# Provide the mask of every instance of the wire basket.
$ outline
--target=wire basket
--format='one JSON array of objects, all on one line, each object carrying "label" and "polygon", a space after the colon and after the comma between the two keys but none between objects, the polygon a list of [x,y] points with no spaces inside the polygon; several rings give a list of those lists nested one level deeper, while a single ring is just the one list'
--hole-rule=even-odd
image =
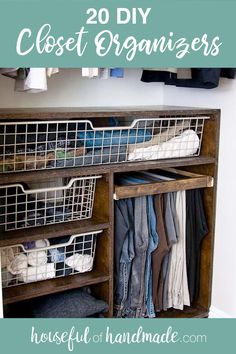
[{"label": "wire basket", "polygon": [[0,226],[6,231],[58,223],[91,218],[92,214],[95,192],[96,180],[102,176],[90,176],[86,177],[74,178],[67,181],[65,186],[36,189],[26,189],[23,184],[16,184],[0,186]]},{"label": "wire basket", "polygon": [[92,270],[96,246],[96,239],[98,234],[102,233],[102,229],[98,231],[66,237],[48,240],[41,240],[34,242],[30,242],[0,249],[1,255],[1,263],[2,287],[5,288],[50,279],[88,272]]},{"label": "wire basket", "polygon": [[171,117],[130,119],[114,119],[107,123],[107,127],[94,127],[93,121],[85,120],[63,121],[46,121],[0,123],[0,173],[58,168],[117,163],[138,160],[153,160],[175,158],[191,156],[198,156],[200,152],[205,120],[210,118],[201,116],[187,117],[175,117]]}]

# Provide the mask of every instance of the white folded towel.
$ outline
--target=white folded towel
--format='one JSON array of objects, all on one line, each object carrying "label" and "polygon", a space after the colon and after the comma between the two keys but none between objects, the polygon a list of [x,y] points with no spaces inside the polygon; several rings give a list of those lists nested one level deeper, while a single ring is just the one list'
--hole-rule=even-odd
[{"label": "white folded towel", "polygon": [[36,266],[45,265],[47,262],[47,252],[43,251],[32,251],[27,253],[28,263],[31,266]]},{"label": "white folded towel", "polygon": [[47,263],[47,264],[35,267],[29,267],[23,270],[20,275],[19,280],[25,282],[25,283],[39,281],[54,278],[56,274],[54,263]]},{"label": "white folded towel", "polygon": [[28,266],[27,256],[25,254],[21,253],[22,254],[18,254],[7,267],[7,269],[10,273],[14,275],[21,274],[23,270],[25,270]]},{"label": "white folded towel", "polygon": [[180,135],[171,139],[166,142],[160,144],[147,147],[134,149],[128,156],[128,160],[153,160],[160,159],[177,158],[189,156],[194,155],[197,151],[200,145],[200,141],[198,136],[196,132],[190,129],[185,131]]},{"label": "white folded towel", "polygon": [[92,269],[93,263],[93,258],[91,255],[87,255],[75,254],[71,256],[67,258],[66,257],[65,264],[79,272],[84,272],[89,271]]}]

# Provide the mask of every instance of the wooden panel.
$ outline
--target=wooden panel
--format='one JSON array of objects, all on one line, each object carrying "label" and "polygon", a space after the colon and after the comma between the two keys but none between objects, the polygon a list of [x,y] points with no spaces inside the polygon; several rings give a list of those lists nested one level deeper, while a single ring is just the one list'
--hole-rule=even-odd
[{"label": "wooden panel", "polygon": [[158,182],[145,184],[141,184],[122,186],[115,186],[115,190],[114,197],[116,200],[135,197],[142,196],[153,195],[171,192],[183,190],[189,190],[198,188],[213,187],[213,181],[212,177],[208,176],[200,176],[202,177],[197,177],[185,179],[180,179],[172,181],[162,182]]},{"label": "wooden panel", "polygon": [[107,220],[100,219],[96,217],[94,217],[91,219],[71,222],[39,227],[12,231],[6,232],[2,232],[0,236],[0,247],[9,246],[24,242],[27,242],[44,238],[48,239],[57,237],[70,235],[84,233],[92,231],[103,230],[110,226]]},{"label": "wooden panel", "polygon": [[35,120],[39,119],[46,120],[55,119],[59,120],[62,119],[85,118],[90,118],[95,117],[99,118],[110,117],[110,116],[117,117],[129,116],[134,117],[154,117],[171,115],[175,116],[188,115],[208,115],[217,113],[219,110],[213,109],[185,107],[169,106],[129,106],[125,107],[89,107],[73,108],[69,107],[61,108],[56,107],[50,108],[40,108],[4,109],[0,109],[0,120]]},{"label": "wooden panel", "polygon": [[178,159],[156,160],[155,161],[131,162],[106,165],[91,166],[87,166],[74,168],[56,169],[23,172],[9,173],[0,174],[0,184],[4,184],[15,183],[24,181],[26,183],[32,181],[37,181],[40,172],[40,180],[42,181],[53,178],[74,177],[84,176],[89,175],[98,175],[108,173],[135,171],[146,170],[156,168],[178,167],[192,165],[200,165],[214,163],[215,159],[209,156],[201,156],[199,157],[184,158]]},{"label": "wooden panel", "polygon": [[96,252],[94,262],[94,269],[96,269],[105,274],[110,274],[110,251],[109,247],[110,239],[110,233],[109,228],[108,230],[104,230],[104,232],[100,235],[98,235],[97,239]]},{"label": "wooden panel", "polygon": [[90,271],[92,272],[65,277],[64,277],[32,283],[10,288],[3,289],[3,300],[4,304],[8,304],[21,301],[28,299],[59,292],[71,289],[73,289],[100,283],[105,282],[109,280],[109,276],[101,272],[95,271]]},{"label": "wooden panel", "polygon": [[109,183],[109,177],[106,173],[106,175],[104,175],[102,179],[98,179],[96,185],[96,190],[94,203],[93,210],[94,215],[102,219],[109,220],[110,218],[110,211],[109,206],[110,208],[109,202],[110,204],[109,196],[109,192],[110,188]]},{"label": "wooden panel", "polygon": [[205,121],[204,132],[202,141],[201,154],[203,155],[210,156],[216,158],[218,157],[219,143],[219,138],[220,120],[220,116],[218,111],[217,114],[213,116],[211,116],[211,119]]}]

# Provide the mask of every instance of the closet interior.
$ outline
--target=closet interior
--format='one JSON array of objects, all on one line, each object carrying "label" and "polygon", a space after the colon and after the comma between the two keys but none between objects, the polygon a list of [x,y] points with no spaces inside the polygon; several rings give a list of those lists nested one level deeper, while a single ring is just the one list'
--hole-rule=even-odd
[{"label": "closet interior", "polygon": [[115,249],[117,232],[116,227],[115,203],[128,199],[201,189],[208,231],[201,244],[199,271],[199,293],[190,306],[185,306],[183,310],[171,309],[157,313],[157,318],[170,317],[207,317],[210,309],[213,263],[213,255],[220,116],[220,110],[183,107],[155,106],[143,107],[98,108],[0,109],[0,223],[1,277],[5,317],[10,312],[15,316],[25,317],[20,312],[30,301],[43,300],[46,296],[88,287],[93,295],[107,304],[107,308],[103,311],[106,317],[116,317],[115,282]]}]

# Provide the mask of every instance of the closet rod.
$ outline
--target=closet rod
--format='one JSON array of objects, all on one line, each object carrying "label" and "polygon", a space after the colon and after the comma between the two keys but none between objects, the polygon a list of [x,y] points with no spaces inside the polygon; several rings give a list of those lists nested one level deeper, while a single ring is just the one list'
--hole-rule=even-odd
[{"label": "closet rod", "polygon": [[[186,178],[189,173],[184,173],[185,178],[176,180],[159,182],[154,182],[145,184],[141,184],[129,185],[121,186],[115,185],[115,191],[113,195],[114,200],[138,197],[143,196],[153,195],[179,191],[184,190],[188,190],[202,188],[210,188],[214,186],[214,178],[210,176],[191,174],[195,177]],[[180,175],[182,171],[175,170]]]}]

